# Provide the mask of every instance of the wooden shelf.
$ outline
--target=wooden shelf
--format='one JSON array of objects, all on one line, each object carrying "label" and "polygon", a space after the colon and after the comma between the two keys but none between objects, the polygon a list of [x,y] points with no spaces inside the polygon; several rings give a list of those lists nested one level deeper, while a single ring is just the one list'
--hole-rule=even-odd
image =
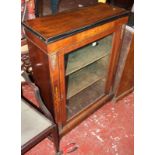
[{"label": "wooden shelf", "polygon": [[105,78],[106,78],[106,75],[108,67],[108,56],[103,58],[88,66],[74,73],[67,77],[68,88],[67,89],[67,99],[68,99],[75,95],[81,91],[94,83],[100,79]]},{"label": "wooden shelf", "polygon": [[98,60],[104,57],[108,54],[110,53],[111,49],[112,39],[112,35],[110,35],[98,41],[96,46],[92,46],[92,44],[90,44],[79,49],[75,51],[68,54],[68,58],[66,66],[66,76],[73,73],[78,70]]},{"label": "wooden shelf", "polygon": [[105,81],[101,79],[101,80],[98,81],[92,85],[88,87],[84,90],[79,93],[68,100],[67,101],[67,106],[66,104],[67,112],[67,118],[69,119],[74,116],[79,112],[88,106],[96,101],[96,100],[105,95],[104,93],[104,89]]}]

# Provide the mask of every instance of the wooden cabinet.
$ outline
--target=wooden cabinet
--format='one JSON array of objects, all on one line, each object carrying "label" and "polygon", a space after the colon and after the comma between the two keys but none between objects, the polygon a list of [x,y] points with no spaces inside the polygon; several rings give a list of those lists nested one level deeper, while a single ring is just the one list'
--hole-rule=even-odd
[{"label": "wooden cabinet", "polygon": [[34,80],[40,89],[42,97],[47,107],[54,116],[55,120],[59,127],[60,135],[64,134],[70,130],[88,116],[113,97],[113,83],[116,71],[116,67],[118,59],[123,34],[124,26],[128,20],[128,11],[122,9],[99,3],[99,4],[93,6],[82,8],[72,11],[67,11],[56,15],[39,18],[27,21],[24,23],[30,54],[30,59],[32,64]]}]

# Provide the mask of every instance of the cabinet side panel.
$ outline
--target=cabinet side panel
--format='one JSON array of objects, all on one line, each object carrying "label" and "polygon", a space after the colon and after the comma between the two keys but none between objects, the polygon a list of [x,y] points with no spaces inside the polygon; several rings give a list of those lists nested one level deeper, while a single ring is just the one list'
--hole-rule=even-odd
[{"label": "cabinet side panel", "polygon": [[48,55],[43,52],[43,51],[33,44],[32,43],[32,42],[28,40],[28,45],[29,49],[30,59],[32,66],[34,80],[36,84],[40,89],[40,92],[44,102],[46,106],[52,114],[54,114],[53,105],[52,93],[51,88],[49,72],[48,57]]}]

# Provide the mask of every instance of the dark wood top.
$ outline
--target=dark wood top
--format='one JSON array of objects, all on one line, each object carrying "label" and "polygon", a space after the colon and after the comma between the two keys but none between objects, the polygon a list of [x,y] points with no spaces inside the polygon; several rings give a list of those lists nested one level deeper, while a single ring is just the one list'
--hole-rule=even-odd
[{"label": "dark wood top", "polygon": [[26,28],[37,35],[41,39],[46,43],[53,42],[57,40],[61,39],[74,34],[91,28],[117,19],[121,17],[128,16],[129,11],[126,10],[121,8],[116,7],[101,3],[98,3],[97,5],[81,8],[75,10],[62,12],[55,15],[45,16],[47,17],[42,17],[26,21],[23,24]]}]

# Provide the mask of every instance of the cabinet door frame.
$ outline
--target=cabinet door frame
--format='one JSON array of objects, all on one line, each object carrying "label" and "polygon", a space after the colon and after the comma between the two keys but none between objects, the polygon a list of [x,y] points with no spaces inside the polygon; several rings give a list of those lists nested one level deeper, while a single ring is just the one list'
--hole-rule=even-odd
[{"label": "cabinet door frame", "polygon": [[113,33],[114,37],[113,35],[112,48],[111,55],[110,59],[109,64],[108,74],[106,79],[107,79],[106,83],[105,92],[107,93],[111,92],[109,93],[113,93],[113,92],[112,88],[113,90],[114,79],[116,72],[117,65],[120,54],[120,50],[123,36],[125,25],[121,25],[123,26],[119,26],[115,32]]},{"label": "cabinet door frame", "polygon": [[[110,52],[110,57],[108,69],[108,73],[106,79],[105,91],[107,95],[111,95],[112,94],[111,89],[112,91],[113,82],[116,70],[116,67],[119,56],[119,52],[122,39],[123,31],[124,27],[123,29],[122,25],[120,26],[115,27],[115,29],[109,29],[105,31],[103,30],[104,31],[100,34],[97,34],[97,36],[94,32],[94,36],[91,37],[86,39],[81,42],[76,42],[71,46],[66,47],[58,51],[59,62],[60,82],[60,93],[61,106],[59,112],[61,112],[60,116],[59,114],[63,126],[67,124],[66,123],[70,122],[73,120],[74,122],[74,118],[84,112],[83,111],[83,110],[76,115],[68,121],[67,119],[66,112],[66,92],[65,79],[64,60],[65,54],[71,53],[72,52],[78,48],[79,48],[88,44],[92,42],[107,36],[111,34],[113,35],[112,44],[112,48]],[[93,104],[92,102],[88,108]],[[106,95],[102,97],[102,98],[106,97]],[[99,100],[101,100],[100,98]]]}]

